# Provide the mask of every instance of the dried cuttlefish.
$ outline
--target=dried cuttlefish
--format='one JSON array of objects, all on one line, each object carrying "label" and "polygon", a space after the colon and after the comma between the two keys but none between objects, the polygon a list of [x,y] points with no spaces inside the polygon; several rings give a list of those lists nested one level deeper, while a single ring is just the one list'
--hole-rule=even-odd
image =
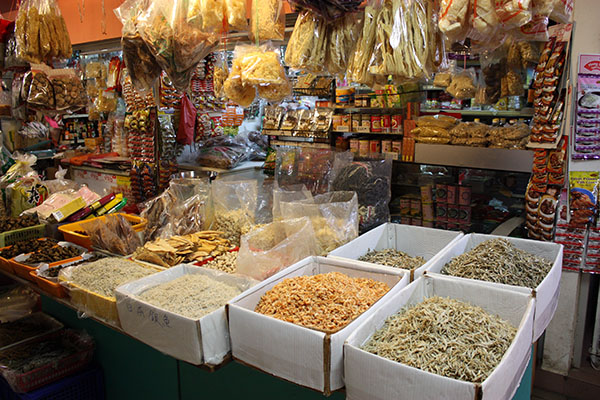
[{"label": "dried cuttlefish", "polygon": [[441,272],[445,274],[466,278],[482,280],[504,284],[536,288],[544,279],[552,267],[552,263],[544,258],[533,255],[512,245],[508,240],[499,238],[485,241],[467,252],[454,258],[444,266]]},{"label": "dried cuttlefish", "polygon": [[417,256],[413,257],[404,252],[392,249],[385,249],[383,250],[373,250],[360,257],[358,260],[398,268],[411,270],[419,267],[426,263],[424,258]]},{"label": "dried cuttlefish", "polygon": [[487,378],[500,362],[515,336],[517,329],[508,322],[488,313],[483,309],[458,300],[439,297],[430,297],[415,305],[404,308],[398,313],[388,318],[382,328],[375,332],[362,349],[378,356],[429,372],[455,379],[477,383],[483,382]]}]

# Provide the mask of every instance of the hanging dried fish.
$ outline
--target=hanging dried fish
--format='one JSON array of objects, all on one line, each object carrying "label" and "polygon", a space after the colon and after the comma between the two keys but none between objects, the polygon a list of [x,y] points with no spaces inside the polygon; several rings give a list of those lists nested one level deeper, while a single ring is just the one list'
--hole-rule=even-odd
[{"label": "hanging dried fish", "polygon": [[406,253],[393,249],[385,249],[383,250],[373,250],[362,256],[358,260],[392,267],[411,270],[422,266],[427,261],[423,258],[418,256],[412,257]]},{"label": "hanging dried fish", "polygon": [[542,282],[552,267],[552,263],[540,257],[531,254],[514,246],[507,239],[492,239],[479,244],[471,250],[453,259],[443,267],[441,272],[448,275],[518,286],[528,287],[534,289]]},{"label": "hanging dried fish", "polygon": [[432,297],[412,306],[407,307],[387,319],[383,327],[374,333],[362,349],[378,356],[429,372],[455,379],[477,383],[483,382],[500,362],[515,336],[517,330],[508,322],[488,313],[483,309],[458,300],[438,297]]}]

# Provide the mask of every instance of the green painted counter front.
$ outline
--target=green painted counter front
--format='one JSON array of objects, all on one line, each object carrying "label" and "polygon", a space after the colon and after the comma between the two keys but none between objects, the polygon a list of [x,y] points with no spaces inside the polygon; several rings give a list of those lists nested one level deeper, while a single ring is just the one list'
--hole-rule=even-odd
[{"label": "green painted counter front", "polygon": [[[62,322],[68,327],[85,330],[95,339],[96,345],[95,360],[103,368],[105,379],[107,400],[188,400],[211,399],[311,400],[326,399],[321,394],[265,374],[234,362],[212,373],[203,370],[165,355],[142,343],[90,319],[78,317],[75,311],[42,295],[42,309]],[[520,386],[513,400],[529,400],[531,396],[531,386],[532,366],[530,362]],[[340,400],[345,398],[344,393],[335,393],[327,399]]]}]

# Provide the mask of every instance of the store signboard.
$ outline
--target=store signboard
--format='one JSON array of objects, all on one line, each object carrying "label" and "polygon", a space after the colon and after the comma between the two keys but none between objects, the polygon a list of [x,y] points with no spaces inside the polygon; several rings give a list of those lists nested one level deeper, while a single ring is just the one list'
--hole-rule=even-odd
[{"label": "store signboard", "polygon": [[[232,354],[235,359],[267,373],[306,387],[328,394],[343,387],[343,344],[347,337],[373,312],[409,283],[409,275],[398,271],[385,271],[375,268],[356,265],[352,262],[319,257],[309,257],[289,267],[247,291],[227,306],[232,350]],[[315,275],[334,271],[340,272],[353,277],[369,278],[389,284],[390,291],[366,311],[344,328],[334,333],[326,333],[277,319],[255,312],[255,307],[265,293],[286,278]]]},{"label": "store signboard", "polygon": [[[531,354],[531,348],[535,300],[532,294],[521,293],[501,287],[487,287],[474,281],[464,280],[446,276],[430,276],[426,274],[395,295],[368,317],[348,338],[344,346],[344,373],[346,388],[346,399],[351,400],[371,399],[375,400],[398,399],[402,398],[411,399],[511,399],[516,392],[527,367]],[[454,379],[428,372],[369,353],[361,348],[377,330],[383,326],[387,318],[397,313],[406,306],[417,304],[429,297],[435,296],[456,299],[482,308],[491,314],[499,316],[518,329],[512,342],[499,363],[489,376],[480,384]]]},{"label": "store signboard", "polygon": [[249,278],[230,275],[216,271],[189,265],[180,265],[121,286],[116,289],[117,309],[123,330],[128,334],[166,354],[195,365],[207,365],[213,367],[223,363],[230,352],[229,329],[224,306],[198,319],[189,318],[143,301],[136,296],[142,292],[158,285],[172,281],[186,274],[203,274],[222,282],[239,287],[243,291],[257,282]]},{"label": "store signboard", "polygon": [[440,275],[442,269],[451,259],[468,251],[485,241],[499,238],[507,240],[516,247],[529,253],[543,258],[553,263],[551,269],[541,283],[534,289],[523,287],[463,278],[454,279],[476,282],[480,285],[503,288],[527,294],[534,294],[536,299],[535,306],[534,335],[533,340],[537,341],[548,325],[554,315],[558,302],[560,280],[562,270],[563,248],[560,244],[541,241],[481,234],[468,234],[455,243],[426,268],[426,275]]}]

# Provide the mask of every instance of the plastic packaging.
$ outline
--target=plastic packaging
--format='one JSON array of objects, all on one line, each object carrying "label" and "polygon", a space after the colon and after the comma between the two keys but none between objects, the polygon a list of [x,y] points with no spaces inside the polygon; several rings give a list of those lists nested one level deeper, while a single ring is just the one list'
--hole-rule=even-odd
[{"label": "plastic packaging", "polygon": [[506,30],[518,28],[529,22],[532,18],[532,12],[531,7],[532,0],[495,0],[495,6],[496,12],[501,23]]},{"label": "plastic packaging", "polygon": [[574,0],[553,0],[553,7],[551,15],[552,19],[561,23],[567,23],[571,22],[572,12],[573,12]]},{"label": "plastic packaging", "polygon": [[197,154],[197,163],[203,166],[224,169],[230,169],[235,167],[245,160],[248,155],[248,148],[242,143],[229,136],[219,136],[207,139],[202,144]]},{"label": "plastic packaging", "polygon": [[31,84],[23,90],[27,90],[27,103],[45,109],[53,109],[55,105],[53,87],[48,77],[51,69],[44,65],[33,65],[31,72]]},{"label": "plastic packaging", "polygon": [[10,216],[18,217],[25,210],[41,205],[48,196],[48,190],[42,182],[36,171],[32,171],[9,185],[6,189],[6,208]]},{"label": "plastic packaging", "polygon": [[318,245],[318,255],[326,255],[331,251],[357,237],[359,221],[358,212],[358,200],[355,192],[330,192],[315,196],[312,200],[292,202],[281,202],[280,205],[282,214],[289,218],[296,218],[309,217],[314,230]]},{"label": "plastic packaging", "polygon": [[318,249],[315,234],[309,217],[276,221],[253,230],[242,237],[238,256],[237,273],[249,276],[258,280],[264,280],[282,269],[310,256],[317,255]]},{"label": "plastic packaging", "polygon": [[[291,68],[316,73],[321,72],[325,66],[326,54],[328,49],[332,50],[327,40],[327,26],[324,19],[319,17],[308,11],[304,11],[299,14],[297,19],[285,53],[285,64]],[[340,48],[339,52],[345,48]],[[329,71],[331,74],[336,72]],[[329,28],[334,30],[337,28]]]},{"label": "plastic packaging", "polygon": [[203,31],[208,32],[218,32],[222,29],[225,9],[225,5],[223,0],[190,0],[186,12],[186,17],[188,21]]},{"label": "plastic packaging", "polygon": [[145,10],[146,3],[135,0],[126,0],[121,6],[115,9],[114,12],[123,25],[121,42],[123,51],[123,60],[128,71],[128,75],[135,89],[143,92],[151,90],[161,73],[161,68],[144,42],[138,27],[138,21]]},{"label": "plastic packaging", "polygon": [[224,92],[223,87],[226,80],[229,74],[229,69],[227,63],[226,56],[226,52],[221,53],[216,53],[216,56],[214,64],[213,77],[213,89],[215,96],[220,98],[224,96]]},{"label": "plastic packaging", "polygon": [[49,74],[49,78],[52,84],[55,102],[55,108],[58,110],[67,110],[76,111],[86,106],[87,102],[87,96],[81,80],[75,73],[74,69],[62,69],[58,70],[51,70]]},{"label": "plastic packaging", "polygon": [[251,14],[249,38],[254,41],[277,40],[283,40],[285,32],[285,14],[283,10],[282,0],[253,0],[251,10]]},{"label": "plastic packaging", "polygon": [[362,29],[353,54],[351,54],[347,71],[347,76],[349,81],[357,83],[371,86],[375,83],[376,77],[369,72],[369,66],[376,40],[378,15],[382,7],[378,7],[375,1],[371,0],[365,6]]},{"label": "plastic packaging", "polygon": [[246,0],[225,0],[225,12],[228,24],[231,29],[239,31],[246,31],[248,28],[248,22],[246,18]]},{"label": "plastic packaging", "polygon": [[500,22],[495,9],[495,0],[471,0],[471,10],[470,17],[471,29],[468,35],[469,38],[482,42],[493,40],[501,27]]},{"label": "plastic packaging", "polygon": [[109,215],[103,220],[93,220],[86,224],[84,229],[91,239],[93,246],[98,249],[107,251],[111,253],[125,256],[133,253],[136,249],[142,245],[141,241],[138,235],[134,230],[130,222],[120,215]]},{"label": "plastic packaging", "polygon": [[20,284],[16,284],[9,286],[3,286],[0,290],[0,322],[2,323],[11,322],[23,317],[31,314],[34,308],[39,301],[40,296],[28,287]]},{"label": "plastic packaging", "polygon": [[445,90],[456,99],[467,99],[475,97],[476,91],[475,80],[476,82],[476,75],[474,69],[469,69],[465,70],[458,70],[452,77],[452,81],[450,85]]},{"label": "plastic packaging", "polygon": [[468,19],[469,15],[469,8],[470,2],[465,0],[441,0],[439,19],[439,29],[441,30],[451,43],[463,41],[466,37],[470,27]]},{"label": "plastic packaging", "polygon": [[312,200],[312,195],[310,191],[308,191],[304,185],[293,185],[285,188],[277,187],[273,188],[273,206],[272,215],[274,221],[281,220],[286,218],[281,211],[281,202],[288,202],[299,201]]},{"label": "plastic packaging", "polygon": [[389,203],[391,199],[391,190],[392,158],[385,158],[378,160],[360,160],[339,168],[334,174],[331,189],[335,191],[352,191],[356,192],[358,196],[359,230],[361,234],[373,228],[389,221],[390,217],[389,208]]},{"label": "plastic packaging", "polygon": [[257,206],[258,188],[257,181],[253,180],[239,181],[231,181],[215,180],[211,185],[211,204],[213,208],[211,219],[211,229],[223,232],[225,237],[230,240],[233,245],[240,245],[240,239],[245,230],[255,224],[255,214]]},{"label": "plastic packaging", "polygon": [[64,169],[59,166],[59,168],[55,175],[54,180],[48,180],[43,182],[48,189],[50,194],[66,191],[64,190],[78,190],[81,186],[72,180],[65,179],[66,174],[68,173],[68,169]]},{"label": "plastic packaging", "polygon": [[329,74],[336,75],[343,75],[347,69],[355,47],[358,41],[360,33],[362,30],[362,19],[357,12],[352,14],[348,14],[329,25],[327,30],[328,44],[326,51],[326,55],[325,64]]}]

